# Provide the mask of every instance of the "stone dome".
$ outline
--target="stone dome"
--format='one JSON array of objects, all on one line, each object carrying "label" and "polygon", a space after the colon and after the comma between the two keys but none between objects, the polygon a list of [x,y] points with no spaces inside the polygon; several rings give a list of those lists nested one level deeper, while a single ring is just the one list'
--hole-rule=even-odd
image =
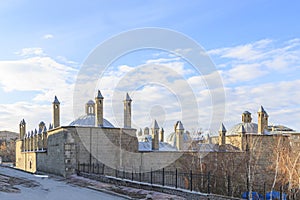
[{"label": "stone dome", "polygon": [[86,104],[90,105],[94,105],[96,103],[92,100],[89,100]]},{"label": "stone dome", "polygon": [[240,123],[233,126],[226,134],[227,135],[238,135],[242,125],[243,125],[245,130],[247,134],[257,134],[258,132],[258,125],[256,123],[252,123],[252,122],[250,123]]},{"label": "stone dome", "polygon": [[[152,136],[150,135],[146,135],[138,137],[139,142],[138,143],[139,152],[140,151],[152,151]],[[177,148],[166,142],[159,142],[159,151],[177,151]]]},{"label": "stone dome", "polygon": [[[173,132],[166,138],[166,142],[172,145],[172,146],[176,146],[176,136],[175,132]],[[186,143],[192,140],[191,139],[191,138],[189,134],[185,131],[183,134],[183,139],[185,144]]]},{"label": "stone dome", "polygon": [[[69,124],[69,126],[85,126],[94,127],[95,125],[95,115],[85,115],[83,116],[82,116],[78,118]],[[103,120],[103,127],[111,128],[115,128],[114,127],[108,120],[104,119]]]}]

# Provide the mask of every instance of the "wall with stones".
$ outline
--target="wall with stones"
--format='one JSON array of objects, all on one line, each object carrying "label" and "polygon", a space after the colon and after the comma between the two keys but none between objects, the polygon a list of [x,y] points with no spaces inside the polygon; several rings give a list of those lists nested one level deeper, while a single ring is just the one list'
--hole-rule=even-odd
[{"label": "wall with stones", "polygon": [[17,140],[16,143],[16,167],[20,169],[25,170],[25,158],[23,154],[21,153],[22,147],[22,142],[21,140]]},{"label": "wall with stones", "polygon": [[54,130],[56,134],[48,134],[48,138],[47,151],[45,152],[37,152],[37,170],[51,173],[64,176],[67,176],[68,173],[75,173],[76,161],[76,150],[73,137],[71,132],[64,128],[60,128],[62,129]]},{"label": "wall with stones", "polygon": [[218,152],[197,152],[193,151],[177,152],[162,152],[158,151],[148,152],[138,152],[138,144],[134,129],[107,128],[85,127],[69,127],[59,128],[49,132],[48,137],[48,149],[47,153],[38,153],[37,158],[38,162],[37,167],[38,170],[65,176],[75,173],[79,163],[83,164],[94,165],[104,164],[113,169],[118,169],[127,171],[144,172],[159,170],[163,168],[173,170],[176,168],[180,171],[185,172],[194,171],[192,172],[206,173],[210,172],[219,178],[211,181],[215,184],[226,185],[219,180],[225,181],[229,175],[232,179],[232,183],[233,192],[237,193],[246,190],[248,166],[251,165],[251,180],[256,183],[263,185],[264,182],[273,183],[274,179],[274,166],[269,163],[274,162],[274,150],[274,145],[282,139],[284,145],[287,141],[287,137],[277,136],[268,136],[256,135],[244,137],[243,142],[252,151]]},{"label": "wall with stones", "polygon": [[37,172],[36,171],[36,153],[34,152],[21,152],[22,145],[22,141],[20,140],[19,139],[16,143],[16,167],[22,170],[27,171],[33,173]]}]

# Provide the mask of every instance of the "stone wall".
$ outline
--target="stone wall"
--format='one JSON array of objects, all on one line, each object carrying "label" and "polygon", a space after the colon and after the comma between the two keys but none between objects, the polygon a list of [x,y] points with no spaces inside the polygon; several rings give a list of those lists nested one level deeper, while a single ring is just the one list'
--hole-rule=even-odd
[{"label": "stone wall", "polygon": [[[41,171],[55,174],[65,176],[69,173],[73,173],[75,172],[74,167],[75,169],[76,163],[76,159],[70,157],[71,154],[69,149],[73,146],[74,140],[71,133],[67,130],[65,129],[61,129],[61,130],[54,134],[49,134],[48,137],[48,147],[46,152],[41,152],[37,153],[37,171]],[[76,155],[76,149],[73,149],[72,155]],[[75,165],[73,166],[72,167],[73,162]]]},{"label": "stone wall", "polygon": [[36,156],[37,156],[35,152],[21,152],[22,145],[22,141],[20,140],[19,139],[16,143],[16,167],[19,169],[33,173],[37,172],[36,171]]}]

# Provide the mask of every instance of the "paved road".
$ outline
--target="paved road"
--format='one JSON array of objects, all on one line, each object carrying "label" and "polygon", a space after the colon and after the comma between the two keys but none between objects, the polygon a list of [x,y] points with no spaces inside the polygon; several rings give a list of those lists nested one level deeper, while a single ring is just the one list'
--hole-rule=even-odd
[{"label": "paved road", "polygon": [[83,187],[73,186],[64,182],[62,179],[56,178],[50,178],[43,176],[37,176],[26,173],[16,170],[8,168],[0,167],[0,200],[82,200],[86,199],[93,200],[117,200],[126,199],[120,197],[89,189]]}]

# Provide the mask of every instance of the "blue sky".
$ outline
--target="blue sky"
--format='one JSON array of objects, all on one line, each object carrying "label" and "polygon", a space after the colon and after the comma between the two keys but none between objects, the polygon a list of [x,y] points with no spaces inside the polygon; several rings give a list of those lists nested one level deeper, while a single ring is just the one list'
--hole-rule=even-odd
[{"label": "blue sky", "polygon": [[[90,1],[58,1],[16,0],[1,2],[0,7],[0,129],[12,130],[17,131],[19,122],[23,117],[28,123],[29,130],[35,128],[40,120],[50,123],[51,119],[51,108],[50,104],[55,93],[62,102],[62,123],[67,124],[73,119],[72,106],[73,89],[77,74],[82,64],[91,52],[100,44],[109,38],[122,32],[137,28],[150,27],[158,27],[170,29],[183,33],[194,40],[207,50],[223,79],[226,97],[226,112],[224,123],[227,128],[240,121],[240,115],[245,109],[253,113],[254,122],[258,108],[262,103],[270,115],[270,121],[275,124],[283,124],[299,130],[300,126],[298,121],[300,112],[298,87],[300,80],[300,40],[299,11],[300,5],[299,1],[240,1],[236,0],[222,1]],[[156,63],[174,66],[179,73],[183,73],[189,70],[190,66],[183,59],[173,60],[169,54],[152,51],[143,51],[124,56],[115,62],[111,74],[103,78],[107,84],[101,84],[108,101],[111,97],[112,85],[116,84],[129,70],[144,64],[150,60],[157,59]],[[136,128],[145,126],[150,123],[155,112],[165,112],[166,116],[160,119],[159,123],[168,127],[175,120],[178,113],[178,105],[167,107],[171,104],[164,100],[175,96],[164,89],[147,85],[141,92],[131,93],[136,96],[136,102],[140,101],[139,95],[148,95],[155,91],[162,95],[156,97],[162,104],[158,106],[150,99],[145,105],[137,103],[136,108],[143,109],[132,111],[140,114],[135,120]],[[201,108],[210,108],[209,94],[199,79],[199,84],[192,82],[198,78],[193,74],[185,74],[185,78],[195,91],[199,109],[206,111],[200,112],[199,126],[188,126],[188,129],[209,128],[205,122],[210,121],[206,116],[211,112]],[[117,124],[121,117],[114,118],[107,101],[106,117]],[[157,61],[162,58],[170,59],[163,63]],[[154,107],[150,110],[143,110],[144,107]]]}]

